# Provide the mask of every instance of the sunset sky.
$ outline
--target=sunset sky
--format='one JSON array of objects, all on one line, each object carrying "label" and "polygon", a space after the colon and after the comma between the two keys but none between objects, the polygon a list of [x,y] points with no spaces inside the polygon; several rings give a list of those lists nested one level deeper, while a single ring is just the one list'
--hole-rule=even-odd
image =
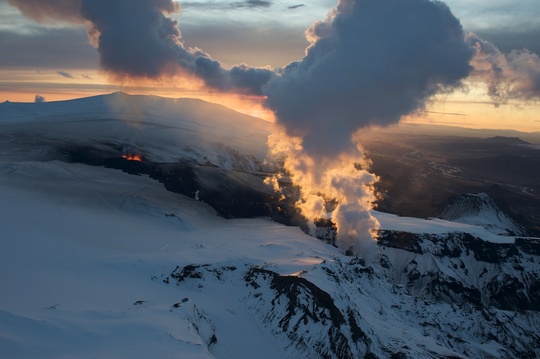
[{"label": "sunset sky", "polygon": [[[99,70],[99,54],[89,41],[85,26],[63,21],[36,22],[24,16],[6,0],[0,0],[0,102],[7,101],[33,102],[38,93],[48,101],[68,99],[123,90],[129,93],[142,93],[173,97],[197,97],[226,104],[240,111],[265,116],[235,97],[221,95],[218,91],[209,91],[193,84],[192,80],[177,78],[164,78],[153,82],[114,81]],[[301,60],[309,43],[304,32],[313,22],[325,19],[326,15],[338,2],[333,0],[313,0],[307,3],[284,0],[265,1],[257,0],[192,0],[180,2],[181,12],[169,15],[178,21],[185,47],[200,48],[228,68],[241,63],[259,67],[281,68],[293,61]],[[487,94],[484,84],[473,80],[466,80],[467,90],[455,90],[453,94],[437,95],[424,115],[408,117],[407,121],[446,124],[482,128],[509,128],[525,131],[540,131],[540,107],[538,98],[514,99],[495,105]],[[520,50],[527,49],[536,54],[540,53],[540,10],[537,0],[449,0],[445,2],[461,22],[465,32],[471,31],[495,45],[502,53],[507,54],[514,49]],[[540,77],[540,69],[535,74]]]}]

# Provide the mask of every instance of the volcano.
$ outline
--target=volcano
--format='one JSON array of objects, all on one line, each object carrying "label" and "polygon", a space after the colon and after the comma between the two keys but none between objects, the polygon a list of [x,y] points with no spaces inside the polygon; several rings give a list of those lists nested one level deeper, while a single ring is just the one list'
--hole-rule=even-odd
[{"label": "volcano", "polygon": [[[495,231],[502,226],[492,216],[482,215],[483,222],[463,220],[472,216],[470,200],[449,208],[447,219],[410,218],[373,210],[380,223],[375,257],[348,256],[327,241],[308,236],[300,228],[302,221],[264,183],[264,179],[279,169],[279,163],[267,162],[266,141],[273,124],[200,100],[173,99],[117,93],[72,101],[30,104],[0,103],[0,224],[2,229],[0,259],[0,357],[11,358],[105,357],[274,358],[528,358],[540,357],[540,239],[521,235],[516,231]],[[483,195],[475,195],[483,204],[476,214],[495,208]]]}]

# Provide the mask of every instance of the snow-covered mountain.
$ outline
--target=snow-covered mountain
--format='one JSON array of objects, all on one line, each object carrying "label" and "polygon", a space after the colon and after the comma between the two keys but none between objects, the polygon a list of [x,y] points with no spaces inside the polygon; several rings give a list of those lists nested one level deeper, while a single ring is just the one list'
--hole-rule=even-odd
[{"label": "snow-covered mountain", "polygon": [[[89,99],[49,104],[0,104],[0,288],[0,358],[149,358],[534,358],[540,356],[540,239],[501,235],[476,224],[409,218],[373,211],[382,228],[371,259],[347,256],[329,244],[304,234],[298,227],[281,225],[266,217],[225,219],[254,209],[273,196],[262,184],[264,148],[261,143],[270,130],[267,124],[203,102],[196,102],[201,116],[186,116],[193,102],[116,94]],[[138,104],[138,127],[123,122],[134,101]],[[212,118],[207,113],[224,120],[222,128],[235,128],[233,132],[212,131]],[[109,108],[118,96],[127,107],[116,113]],[[140,156],[141,161],[130,161],[127,156]],[[254,121],[253,128],[242,121]]]},{"label": "snow-covered mountain", "polygon": [[121,92],[111,94],[67,101],[36,103],[13,103],[7,102],[0,104],[0,123],[4,134],[11,133],[16,135],[11,139],[20,145],[31,144],[38,147],[42,155],[41,159],[47,159],[47,151],[54,151],[61,148],[61,144],[70,145],[72,149],[92,147],[107,156],[121,154],[128,152],[144,153],[146,160],[160,162],[174,162],[180,158],[216,164],[223,168],[242,167],[249,169],[254,166],[253,161],[262,159],[266,154],[266,140],[272,128],[271,123],[231,110],[225,107],[195,99],[170,99],[153,96],[128,95]]},{"label": "snow-covered mountain", "polygon": [[485,193],[478,193],[476,194],[464,194],[453,199],[444,209],[440,218],[451,221],[475,225],[484,227],[496,234],[527,236],[527,231],[516,223],[497,206],[491,197]]}]

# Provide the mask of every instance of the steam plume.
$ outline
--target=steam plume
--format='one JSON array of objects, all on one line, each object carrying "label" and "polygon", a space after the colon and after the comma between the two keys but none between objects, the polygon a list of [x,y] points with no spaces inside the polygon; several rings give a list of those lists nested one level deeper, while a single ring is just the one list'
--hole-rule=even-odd
[{"label": "steam plume", "polygon": [[[294,185],[298,186],[300,193],[296,206],[307,220],[311,234],[316,235],[317,231],[314,223],[321,220],[330,220],[337,228],[337,244],[344,250],[352,254],[362,253],[365,258],[374,248],[372,240],[379,225],[378,221],[371,215],[370,211],[376,198],[372,187],[378,178],[366,170],[370,163],[365,157],[359,144],[352,150],[335,157],[317,158],[309,155],[303,147],[301,138],[292,138],[283,133],[271,135],[269,143],[274,155],[283,156],[284,167],[291,176]],[[276,177],[271,180],[276,190],[280,190],[281,175]]]},{"label": "steam plume", "polygon": [[469,75],[473,50],[464,40],[464,34],[460,23],[442,2],[428,0],[341,0],[325,21],[316,23],[307,30],[307,36],[311,43],[303,59],[287,66],[281,75],[270,80],[265,90],[267,105],[276,113],[278,122],[290,139],[284,142],[290,143],[284,165],[301,189],[299,207],[307,219],[329,218],[337,225],[337,240],[344,249],[365,252],[370,242],[361,239],[371,238],[379,223],[369,213],[375,198],[372,187],[377,178],[368,172],[368,166],[361,146],[354,141],[354,133],[368,126],[396,123],[404,116],[423,109],[430,97],[442,91],[449,91],[461,85],[461,80]]},{"label": "steam plume", "polygon": [[316,23],[306,32],[311,43],[303,60],[289,65],[281,77],[270,81],[266,90],[268,98],[267,105],[275,111],[279,120],[289,135],[301,137],[304,148],[310,155],[321,156],[335,155],[351,149],[351,134],[360,128],[374,124],[381,125],[396,123],[404,116],[424,108],[426,101],[433,95],[441,91],[446,91],[460,85],[460,81],[468,75],[471,69],[469,62],[474,52],[464,41],[464,34],[460,23],[443,3],[425,0],[341,0],[336,10],[332,11],[325,21]]},{"label": "steam plume", "polygon": [[466,35],[468,43],[475,48],[476,53],[472,63],[474,67],[474,75],[483,79],[488,88],[488,93],[496,103],[504,103],[511,99],[524,100],[540,100],[540,59],[538,55],[527,50],[513,50],[507,55],[501,53],[497,47],[491,43],[480,38],[475,33],[470,33]]}]

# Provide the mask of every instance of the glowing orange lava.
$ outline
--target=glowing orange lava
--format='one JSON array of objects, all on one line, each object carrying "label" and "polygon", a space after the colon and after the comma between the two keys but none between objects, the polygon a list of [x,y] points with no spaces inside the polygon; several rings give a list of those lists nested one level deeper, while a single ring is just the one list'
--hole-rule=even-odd
[{"label": "glowing orange lava", "polygon": [[125,154],[121,156],[123,158],[130,161],[142,161],[142,157],[140,155],[134,154]]}]

